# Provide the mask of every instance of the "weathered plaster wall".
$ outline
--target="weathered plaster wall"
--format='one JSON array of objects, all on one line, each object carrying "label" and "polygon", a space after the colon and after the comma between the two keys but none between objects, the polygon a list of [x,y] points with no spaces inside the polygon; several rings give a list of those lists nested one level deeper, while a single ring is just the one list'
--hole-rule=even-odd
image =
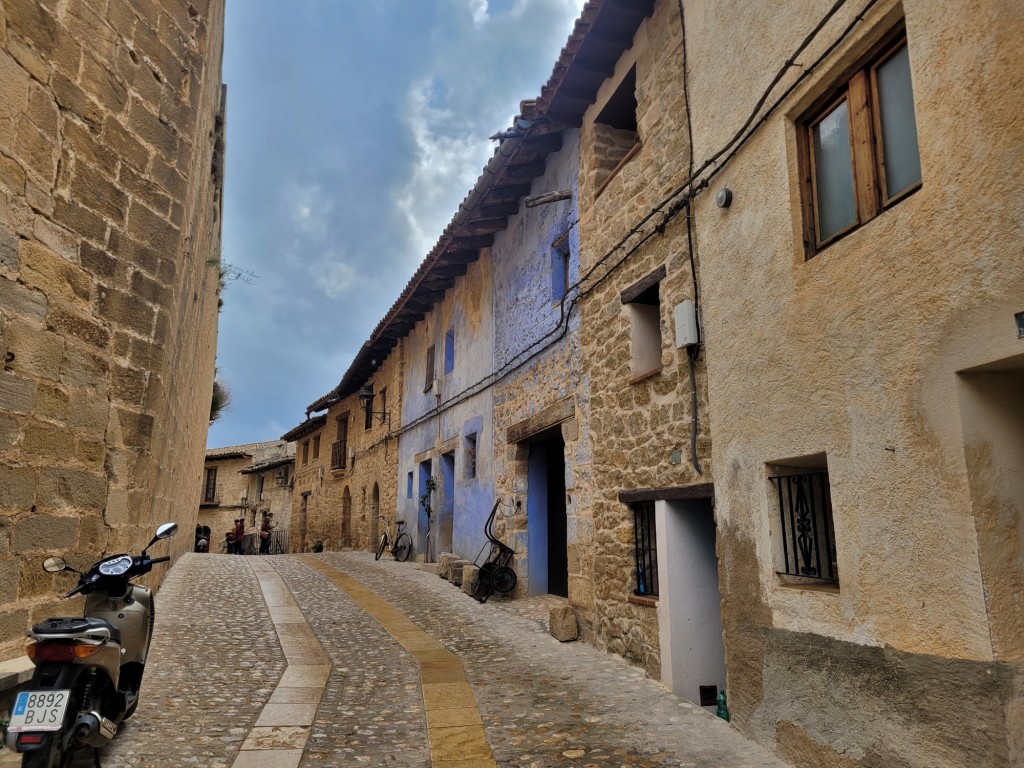
[{"label": "weathered plaster wall", "polygon": [[[997,585],[1020,579],[1020,550],[980,546],[976,531],[992,522],[971,494],[957,372],[1024,353],[1012,316],[1024,308],[1024,274],[1019,245],[1024,219],[1017,201],[1024,140],[1009,115],[1019,111],[1024,18],[1012,3],[974,2],[955,6],[910,0],[878,3],[818,71],[809,75],[697,200],[695,219],[702,281],[721,556],[727,659],[733,722],[803,765],[1009,765],[1021,760],[1020,667],[994,661],[993,640],[1021,616]],[[923,180],[920,190],[808,261],[804,257],[795,120],[905,12]],[[722,4],[699,2],[686,4],[695,154],[698,165],[738,130],[771,78],[831,4],[803,2],[747,7],[742,15]],[[784,587],[775,575],[766,461],[827,453],[839,559],[840,590],[829,592]],[[840,9],[779,88],[787,87],[861,11],[858,3]],[[727,185],[735,195],[729,210],[716,209],[713,194]],[[1002,505],[1011,529],[1020,530],[1020,502]]]},{"label": "weathered plaster wall", "polygon": [[[403,429],[397,475],[399,516],[406,521],[419,555],[427,555],[427,519],[419,499],[423,493],[420,463],[430,460],[432,476],[438,479],[439,488],[431,494],[431,507],[440,511],[447,490],[441,483],[440,455],[455,453],[452,551],[467,559],[475,558],[483,542],[483,524],[493,502],[492,413],[492,391],[473,388],[493,372],[492,355],[493,324],[491,259],[486,248],[478,261],[472,263],[445,296],[410,333],[405,341],[407,357],[402,415]],[[477,477],[465,477],[465,435],[477,432]],[[425,390],[427,347],[435,346],[435,377],[439,380],[440,398]],[[445,373],[445,333],[455,330],[455,352],[453,370]],[[433,557],[441,552],[440,527],[432,522]],[[407,494],[407,473],[413,472],[412,495]],[[431,413],[440,406],[440,416]]]},{"label": "weathered plaster wall", "polygon": [[[660,677],[659,631],[656,608],[628,602],[636,583],[633,512],[617,498],[621,490],[665,488],[712,481],[704,357],[697,364],[699,433],[697,447],[704,474],[698,474],[689,462],[691,418],[689,365],[684,351],[675,347],[673,306],[695,294],[687,247],[685,217],[679,216],[635,251],[638,238],[629,239],[624,249],[611,250],[670,191],[686,178],[689,158],[682,77],[681,35],[677,3],[657,3],[653,16],[638,29],[632,50],[625,53],[582,121],[579,185],[581,269],[583,273],[581,308],[584,376],[589,380],[591,437],[593,446],[593,514],[595,538],[592,556],[595,643],[641,666],[653,677]],[[620,293],[663,265],[667,274],[660,284],[661,372],[634,382],[631,367],[631,325],[629,307],[622,303]],[[637,125],[641,148],[613,177],[602,171],[609,164],[604,134],[594,121],[609,98],[634,64],[636,68]],[[599,184],[607,180],[605,188],[595,197]]]},{"label": "weathered plaster wall", "polygon": [[[495,368],[509,368],[509,373],[496,384],[494,394],[495,493],[506,502],[494,528],[499,537],[517,551],[518,594],[530,594],[528,439],[510,443],[509,428],[529,422],[534,433],[555,427],[561,431],[565,442],[565,479],[570,598],[589,632],[594,583],[590,553],[594,542],[590,503],[590,460],[588,381],[583,374],[580,356],[579,311],[573,309],[576,292],[561,293],[579,279],[579,247],[576,210],[578,165],[578,130],[564,131],[562,149],[547,158],[545,173],[533,180],[531,195],[569,189],[573,198],[533,208],[524,207],[508,221],[508,229],[498,234],[491,250],[494,268]],[[569,249],[569,286],[563,286],[560,248]]]},{"label": "weathered plaster wall", "polygon": [[204,0],[191,3],[143,1],[131,3],[3,3],[0,10],[0,353],[7,359],[0,386],[0,591],[9,597],[0,611],[0,657],[16,652],[20,635],[32,621],[74,610],[76,605],[56,602],[54,577],[42,575],[40,559],[59,552],[78,566],[92,562],[97,553],[138,549],[161,521],[176,520],[184,533],[163,548],[175,554],[192,549],[214,370],[217,319],[220,191],[223,159],[221,61],[224,2]]}]

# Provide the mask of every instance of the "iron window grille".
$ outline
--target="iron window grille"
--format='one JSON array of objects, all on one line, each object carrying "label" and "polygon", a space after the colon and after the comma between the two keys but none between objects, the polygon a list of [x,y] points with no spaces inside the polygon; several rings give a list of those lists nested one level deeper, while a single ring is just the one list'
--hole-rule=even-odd
[{"label": "iron window grille", "polygon": [[835,538],[829,480],[827,470],[769,478],[776,488],[781,527],[784,569],[777,572],[783,575],[817,579],[838,584],[839,577],[836,556]]},{"label": "iron window grille", "polygon": [[639,596],[657,597],[659,593],[658,585],[657,549],[654,502],[642,502],[632,506],[634,518],[635,565],[637,585],[633,593]]}]

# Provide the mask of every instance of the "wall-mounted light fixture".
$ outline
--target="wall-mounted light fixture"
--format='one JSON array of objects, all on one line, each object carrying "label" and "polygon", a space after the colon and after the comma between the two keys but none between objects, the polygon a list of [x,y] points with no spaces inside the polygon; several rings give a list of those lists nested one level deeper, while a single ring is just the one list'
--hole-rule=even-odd
[{"label": "wall-mounted light fixture", "polygon": [[717,207],[722,208],[727,208],[732,204],[733,192],[728,188],[722,188],[717,194],[715,200]]},{"label": "wall-mounted light fixture", "polygon": [[378,418],[382,424],[386,423],[390,432],[390,425],[391,417],[389,411],[383,411],[377,412],[372,410],[374,398],[375,396],[371,385],[365,384],[361,389],[358,395],[358,399],[369,414]]}]

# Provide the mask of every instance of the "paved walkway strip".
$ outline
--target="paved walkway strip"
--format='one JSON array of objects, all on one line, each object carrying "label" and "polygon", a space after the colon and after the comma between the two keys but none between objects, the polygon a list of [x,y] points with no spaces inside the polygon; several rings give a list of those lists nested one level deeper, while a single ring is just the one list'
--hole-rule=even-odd
[{"label": "paved walkway strip", "polygon": [[269,563],[261,559],[247,558],[256,574],[288,665],[271,696],[242,746],[231,768],[298,768],[332,667],[329,659],[281,578]]},{"label": "paved walkway strip", "polygon": [[432,768],[496,768],[477,705],[460,659],[391,604],[381,598],[361,582],[315,557],[298,557],[301,562],[322,574],[343,591],[363,610],[378,622],[419,664]]}]

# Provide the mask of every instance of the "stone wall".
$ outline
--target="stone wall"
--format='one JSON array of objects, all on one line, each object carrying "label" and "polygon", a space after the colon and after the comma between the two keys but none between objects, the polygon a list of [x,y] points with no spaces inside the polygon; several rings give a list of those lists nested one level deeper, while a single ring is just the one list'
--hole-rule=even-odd
[{"label": "stone wall", "polygon": [[[612,250],[687,173],[689,155],[682,76],[681,33],[676,3],[660,2],[599,92],[597,100],[584,116],[580,137],[580,268],[584,276],[580,306],[583,369],[590,388],[590,427],[593,450],[592,484],[595,537],[592,558],[595,643],[645,668],[654,678],[660,675],[659,627],[656,608],[629,600],[637,584],[634,550],[634,523],[631,508],[619,500],[619,492],[640,489],[662,489],[712,482],[704,358],[696,364],[699,474],[690,462],[691,388],[687,356],[675,343],[673,307],[695,293],[689,258],[685,216],[666,222],[663,232],[654,231],[663,218],[653,219],[620,249]],[[661,347],[661,369],[650,375],[636,378],[631,366],[631,319],[621,293],[662,267],[665,273],[659,284]],[[634,66],[636,71],[637,123],[640,147],[611,177],[607,170],[622,160],[628,141],[609,142],[623,134],[595,121],[606,103]],[[653,234],[641,244],[642,235]]]},{"label": "stone wall", "polygon": [[192,549],[213,380],[219,284],[220,186],[224,103],[220,75],[224,4],[218,0],[123,2],[17,2],[0,5],[0,352],[5,362],[0,385],[0,589],[8,598],[0,612],[0,657],[17,653],[21,634],[31,622],[55,613],[73,612],[78,606],[56,601],[58,579],[41,573],[40,561],[57,552],[82,567],[100,553],[138,549],[161,521],[176,520],[184,533],[161,548],[176,553]]},{"label": "stone wall", "polygon": [[[323,427],[299,439],[300,446],[297,454],[295,486],[292,493],[292,531],[293,551],[308,551],[314,542],[322,541],[326,550],[349,548],[368,550],[374,548],[381,529],[380,514],[394,520],[397,506],[398,445],[397,437],[389,432],[389,420],[374,416],[369,429],[365,427],[365,412],[355,393],[329,405]],[[382,364],[369,382],[375,393],[373,411],[390,413],[390,428],[397,430],[400,423],[401,403],[400,373],[402,368],[403,345],[399,344]],[[338,439],[338,417],[345,417],[347,424],[347,446],[354,454],[354,460],[347,449],[343,468],[331,469],[332,446]],[[318,435],[321,441],[319,458],[306,464],[301,464],[301,443]],[[303,493],[305,497],[306,533],[305,542],[296,540],[302,514]],[[382,388],[387,390],[387,404],[383,405],[380,395]],[[347,511],[347,524],[343,519]]]}]

